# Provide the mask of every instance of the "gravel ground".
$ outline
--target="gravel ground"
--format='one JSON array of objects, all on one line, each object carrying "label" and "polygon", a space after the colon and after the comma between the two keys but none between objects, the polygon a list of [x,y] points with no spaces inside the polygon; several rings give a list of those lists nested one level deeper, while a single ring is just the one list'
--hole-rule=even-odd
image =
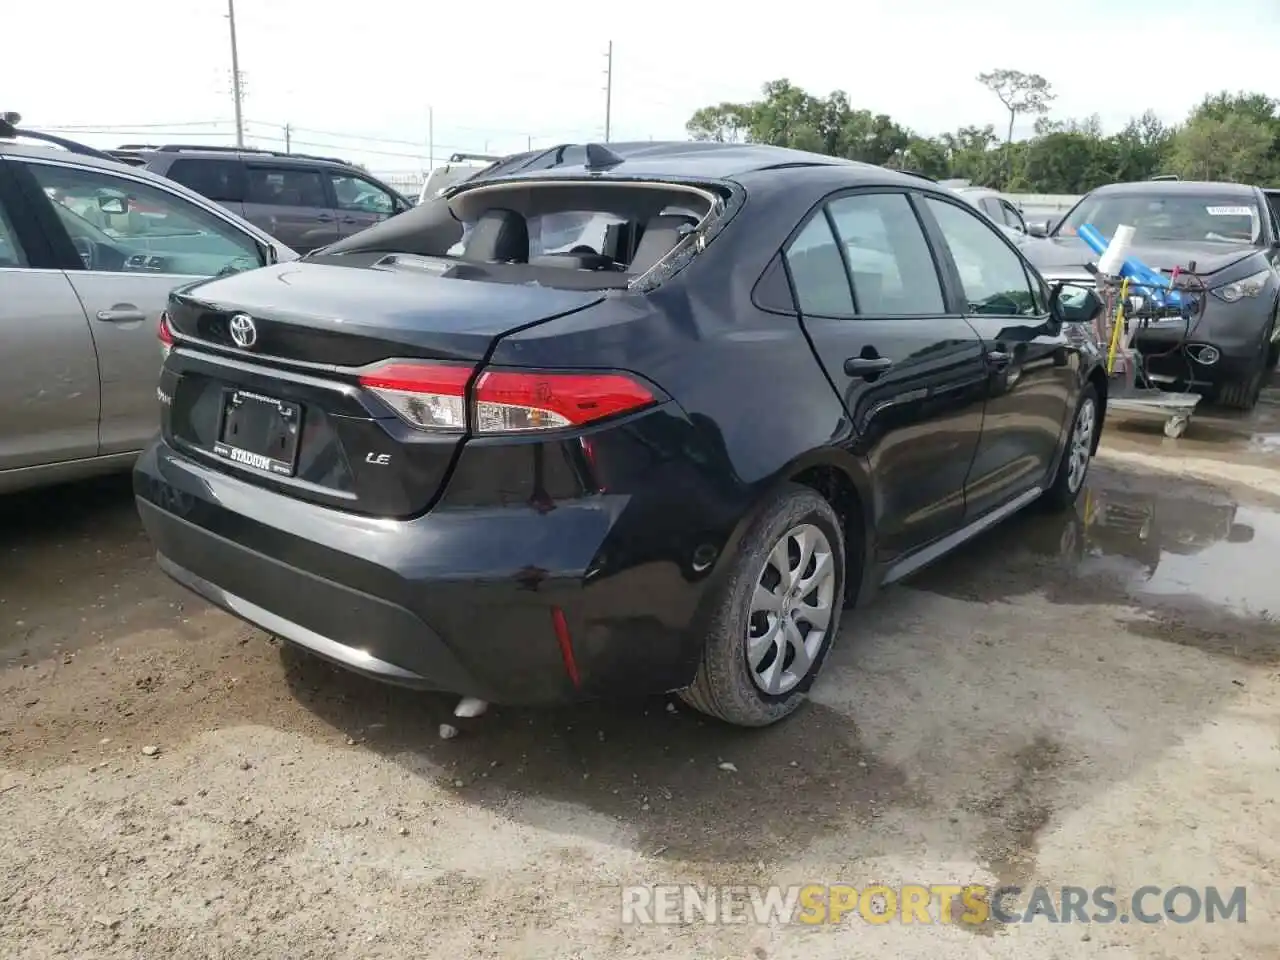
[{"label": "gravel ground", "polygon": [[[543,711],[496,709],[440,740],[453,701],[379,686],[292,652],[180,591],[156,572],[123,479],[69,487],[0,502],[0,957],[361,958],[420,956],[499,958],[727,957],[780,958],[1116,958],[1259,957],[1280,955],[1280,671],[1280,626],[1273,622],[1275,557],[1280,556],[1280,418],[1270,405],[1248,422],[1204,418],[1177,444],[1150,430],[1112,426],[1077,517],[1021,516],[849,617],[810,706],[775,730],[736,732],[658,700]],[[1248,887],[1248,923],[872,925],[854,917],[837,926],[715,925],[625,926],[619,921],[621,884],[957,883],[1117,887],[1119,901],[1142,884]]]}]

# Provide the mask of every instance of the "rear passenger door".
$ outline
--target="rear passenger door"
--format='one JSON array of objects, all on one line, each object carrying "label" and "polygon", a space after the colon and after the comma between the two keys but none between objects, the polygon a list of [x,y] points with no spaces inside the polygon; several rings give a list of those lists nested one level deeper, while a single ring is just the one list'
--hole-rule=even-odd
[{"label": "rear passenger door", "polygon": [[990,377],[981,437],[966,490],[967,520],[971,520],[1047,482],[1048,474],[1066,429],[1079,380],[1078,353],[1068,349],[1062,326],[1050,317],[1044,283],[998,231],[964,205],[931,196],[924,201],[927,222],[938,235],[944,263],[963,292],[967,319],[980,336]]},{"label": "rear passenger door", "polygon": [[338,219],[338,237],[347,237],[371,226],[399,212],[400,206],[389,192],[364,178],[344,173],[329,172],[328,176],[334,195]]},{"label": "rear passenger door", "polygon": [[301,254],[336,241],[338,237],[337,216],[331,205],[324,173],[317,169],[267,161],[245,161],[245,217],[256,225]]},{"label": "rear passenger door", "polygon": [[0,490],[3,486],[2,471],[92,457],[98,453],[99,383],[97,359],[87,317],[71,283],[60,269],[27,195],[18,187],[10,162],[0,156],[0,356],[4,375],[0,379]]},{"label": "rear passenger door", "polygon": [[886,562],[923,547],[960,527],[964,514],[964,485],[980,435],[986,375],[982,344],[958,311],[948,310],[946,292],[909,193],[872,190],[835,195],[815,211],[784,252],[803,325],[826,372],[840,394],[852,422],[855,452],[868,457],[876,489],[875,505],[879,559]]}]

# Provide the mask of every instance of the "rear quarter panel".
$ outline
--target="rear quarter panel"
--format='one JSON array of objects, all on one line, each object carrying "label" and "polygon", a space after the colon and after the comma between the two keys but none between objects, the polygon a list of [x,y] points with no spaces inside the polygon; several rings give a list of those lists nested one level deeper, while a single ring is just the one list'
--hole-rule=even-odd
[{"label": "rear quarter panel", "polygon": [[722,575],[735,546],[767,493],[809,465],[839,465],[859,490],[864,508],[871,502],[866,464],[840,446],[850,435],[850,424],[838,396],[821,368],[797,318],[765,312],[752,303],[753,287],[798,220],[831,186],[751,195],[738,215],[685,268],[648,294],[618,293],[588,311],[534,326],[500,340],[492,356],[491,363],[548,368],[594,367],[633,371],[649,379],[675,400],[687,419],[675,449],[692,467],[680,472],[688,492],[666,502],[664,527],[674,540],[672,556],[707,556],[710,547],[718,559],[711,577]]}]

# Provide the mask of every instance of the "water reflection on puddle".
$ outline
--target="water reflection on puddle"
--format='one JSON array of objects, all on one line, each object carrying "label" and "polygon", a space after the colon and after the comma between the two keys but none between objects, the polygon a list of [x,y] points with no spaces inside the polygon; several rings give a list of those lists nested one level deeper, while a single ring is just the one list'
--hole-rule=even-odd
[{"label": "water reflection on puddle", "polygon": [[[1190,490],[1184,482],[1170,481],[1183,488],[1175,492],[1150,492],[1113,488],[1095,481],[1082,497],[1076,515],[1052,525],[1060,530],[1056,550],[1080,576],[1114,576],[1132,595],[1165,598],[1194,597],[1246,616],[1261,616],[1269,612],[1280,614],[1275,587],[1275,563],[1280,554],[1280,513],[1240,506],[1226,494],[1204,485]],[[1035,546],[1052,548],[1040,530]]]}]

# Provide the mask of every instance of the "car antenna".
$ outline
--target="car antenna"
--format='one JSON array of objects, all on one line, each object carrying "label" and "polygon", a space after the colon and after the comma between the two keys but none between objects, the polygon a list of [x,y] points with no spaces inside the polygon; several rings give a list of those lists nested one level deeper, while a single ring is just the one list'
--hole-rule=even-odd
[{"label": "car antenna", "polygon": [[586,161],[584,165],[587,170],[602,170],[611,168],[624,162],[623,158],[605,146],[597,143],[588,143],[585,147]]}]

